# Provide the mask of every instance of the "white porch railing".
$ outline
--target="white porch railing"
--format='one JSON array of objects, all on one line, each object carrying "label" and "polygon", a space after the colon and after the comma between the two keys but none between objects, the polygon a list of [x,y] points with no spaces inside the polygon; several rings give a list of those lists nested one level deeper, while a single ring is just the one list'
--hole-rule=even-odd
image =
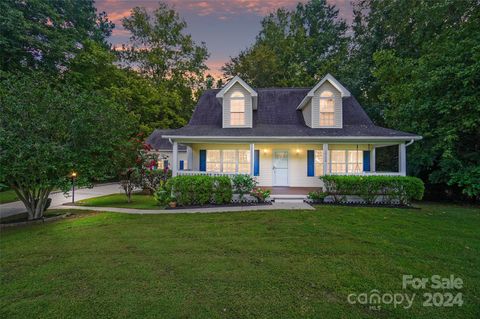
[{"label": "white porch railing", "polygon": [[214,172],[198,171],[180,170],[182,171],[178,171],[178,175],[184,175],[192,176],[199,175],[218,176],[227,176],[231,177],[237,175],[248,175],[250,174],[234,173]]},{"label": "white porch railing", "polygon": [[398,172],[363,172],[355,173],[349,172],[351,173],[330,173],[327,175],[344,175],[363,176],[399,176],[403,175],[402,173]]}]

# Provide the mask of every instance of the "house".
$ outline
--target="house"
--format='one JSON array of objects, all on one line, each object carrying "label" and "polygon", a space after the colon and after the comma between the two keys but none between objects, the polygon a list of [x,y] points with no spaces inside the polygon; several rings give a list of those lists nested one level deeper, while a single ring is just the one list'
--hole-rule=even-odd
[{"label": "house", "polygon": [[[222,89],[207,90],[201,97],[187,126],[175,130],[159,131],[152,134],[172,143],[172,165],[173,175],[202,174],[224,175],[235,174],[250,174],[256,178],[260,186],[321,187],[323,182],[317,177],[328,174],[385,175],[406,175],[406,147],[422,137],[417,135],[376,126],[371,120],[357,101],[345,87],[331,75],[327,75],[312,88],[253,88],[237,76],[228,82]],[[395,172],[377,172],[375,165],[377,148],[393,145],[398,145],[399,170]],[[182,146],[186,147],[186,164],[181,168],[180,160]]]},{"label": "house", "polygon": [[[167,139],[161,136],[169,132],[169,130],[161,130],[157,129],[147,138],[146,143],[152,145],[152,152],[159,156],[157,169],[172,168],[173,148],[173,144]],[[185,145],[180,144],[177,149],[178,169],[181,170],[185,169],[188,165],[187,158],[187,149]]]}]

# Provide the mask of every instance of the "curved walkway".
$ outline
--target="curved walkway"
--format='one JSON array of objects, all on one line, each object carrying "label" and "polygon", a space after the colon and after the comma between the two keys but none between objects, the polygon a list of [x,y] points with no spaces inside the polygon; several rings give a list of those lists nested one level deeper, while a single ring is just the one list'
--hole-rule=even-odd
[{"label": "curved walkway", "polygon": [[295,201],[284,201],[280,202],[275,202],[271,205],[252,206],[222,207],[195,208],[187,209],[158,209],[154,210],[126,208],[104,207],[78,206],[64,205],[54,208],[89,210],[135,214],[168,214],[191,213],[206,213],[229,212],[255,211],[274,210],[314,210],[314,208],[305,202]]}]

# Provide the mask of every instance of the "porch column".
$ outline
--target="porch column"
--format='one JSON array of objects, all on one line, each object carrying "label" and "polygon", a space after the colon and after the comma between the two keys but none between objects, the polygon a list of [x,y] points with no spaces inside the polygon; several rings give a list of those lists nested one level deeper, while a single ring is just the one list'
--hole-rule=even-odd
[{"label": "porch column", "polygon": [[323,167],[324,175],[326,175],[330,172],[328,171],[329,169],[328,165],[329,161],[329,155],[328,144],[323,144]]},{"label": "porch column", "polygon": [[370,162],[370,170],[371,172],[375,172],[376,170],[376,148],[377,147],[373,146],[371,151]]},{"label": "porch column", "polygon": [[172,175],[173,177],[177,176],[178,170],[178,144],[175,140],[173,143],[172,166]]},{"label": "porch column", "polygon": [[187,169],[189,170],[193,170],[193,151],[191,147],[189,146],[187,146]]},{"label": "porch column", "polygon": [[250,160],[251,158],[250,165],[250,174],[253,178],[254,174],[254,165],[255,161],[254,156],[254,145],[252,142],[250,145]]},{"label": "porch column", "polygon": [[400,145],[399,143],[399,171],[400,175],[405,176],[406,174],[406,148],[405,143],[401,143]]}]

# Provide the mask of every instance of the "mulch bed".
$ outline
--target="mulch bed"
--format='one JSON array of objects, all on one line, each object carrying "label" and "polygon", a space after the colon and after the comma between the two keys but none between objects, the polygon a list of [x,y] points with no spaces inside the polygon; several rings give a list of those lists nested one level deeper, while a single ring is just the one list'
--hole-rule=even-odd
[{"label": "mulch bed", "polygon": [[422,209],[411,205],[394,204],[387,202],[378,202],[374,204],[372,204],[357,202],[351,201],[353,202],[342,202],[338,203],[334,202],[327,202],[311,200],[305,200],[306,203],[310,204],[326,206],[339,206],[362,207],[367,207],[388,208],[392,208],[415,209]]},{"label": "mulch bed", "polygon": [[265,206],[272,205],[272,202],[265,202],[261,203],[257,202],[233,202],[235,203],[217,205],[217,204],[196,205],[190,206],[178,206],[174,208],[169,207],[165,208],[169,210],[183,209],[187,209],[206,208],[212,208],[233,207],[239,207],[260,206]]}]

